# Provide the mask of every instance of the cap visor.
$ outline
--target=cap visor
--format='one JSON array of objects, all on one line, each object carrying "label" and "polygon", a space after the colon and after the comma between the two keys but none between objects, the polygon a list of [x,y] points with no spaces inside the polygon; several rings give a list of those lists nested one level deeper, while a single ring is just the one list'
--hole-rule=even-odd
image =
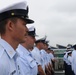
[{"label": "cap visor", "polygon": [[29,36],[38,37],[38,35],[37,35],[31,35]]},{"label": "cap visor", "polygon": [[30,19],[25,19],[28,25],[29,24],[34,23],[34,21]]}]

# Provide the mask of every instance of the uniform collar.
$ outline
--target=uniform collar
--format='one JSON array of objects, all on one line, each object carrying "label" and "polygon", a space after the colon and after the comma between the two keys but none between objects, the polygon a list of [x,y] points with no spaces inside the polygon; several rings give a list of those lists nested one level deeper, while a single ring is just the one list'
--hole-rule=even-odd
[{"label": "uniform collar", "polygon": [[37,51],[41,51],[36,47],[33,48]]},{"label": "uniform collar", "polygon": [[26,55],[30,53],[25,47],[20,44],[19,45],[17,49],[17,52],[21,55],[26,54]]},{"label": "uniform collar", "polygon": [[9,44],[4,40],[0,38],[0,44],[4,49],[8,55],[11,59],[15,56],[16,52],[11,46],[10,44]]}]

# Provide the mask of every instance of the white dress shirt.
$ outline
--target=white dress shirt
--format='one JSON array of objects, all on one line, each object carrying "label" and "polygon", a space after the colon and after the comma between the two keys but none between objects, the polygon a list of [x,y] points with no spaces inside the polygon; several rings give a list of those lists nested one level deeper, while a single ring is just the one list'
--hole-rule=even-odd
[{"label": "white dress shirt", "polygon": [[73,50],[72,55],[72,70],[74,71],[75,75],[76,75],[76,50]]},{"label": "white dress shirt", "polygon": [[0,38],[0,75],[19,75],[18,72],[16,61],[15,59],[16,57],[15,58],[16,53],[14,49],[4,40]]},{"label": "white dress shirt", "polygon": [[36,60],[35,61],[30,52],[31,51],[29,51],[21,45],[19,45],[17,49],[18,54],[19,52],[20,57],[18,57],[17,62],[20,67],[20,72],[21,74],[19,75],[37,75],[38,71]]},{"label": "white dress shirt", "polygon": [[34,47],[34,48],[31,52],[32,55],[36,61],[37,61],[38,65],[42,65],[42,62],[40,61],[42,61],[40,53],[40,50],[36,47]]}]

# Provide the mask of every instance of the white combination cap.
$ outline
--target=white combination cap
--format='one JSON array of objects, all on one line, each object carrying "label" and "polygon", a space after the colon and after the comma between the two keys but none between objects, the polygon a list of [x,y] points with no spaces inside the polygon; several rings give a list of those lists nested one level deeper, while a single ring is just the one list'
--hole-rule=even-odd
[{"label": "white combination cap", "polygon": [[36,37],[34,36],[38,36],[36,34],[36,30],[34,26],[28,27],[27,25],[27,27],[29,31],[28,30],[28,35]]},{"label": "white combination cap", "polygon": [[70,54],[68,53],[72,53],[72,51],[68,51],[67,53]]},{"label": "white combination cap", "polygon": [[35,29],[35,27],[33,26],[29,27],[28,26],[29,31],[34,31]]},{"label": "white combination cap", "polygon": [[26,0],[0,0],[0,13],[10,10],[15,9],[27,9],[27,4]]},{"label": "white combination cap", "polygon": [[46,40],[44,36],[43,38],[37,37],[35,43],[39,43],[40,42],[45,43]]},{"label": "white combination cap", "polygon": [[29,20],[28,13],[28,8],[27,1],[25,0],[1,0],[0,3],[0,21],[2,21],[8,18],[15,17],[16,17],[20,18],[24,20],[28,23],[33,23],[34,21],[30,19]]}]

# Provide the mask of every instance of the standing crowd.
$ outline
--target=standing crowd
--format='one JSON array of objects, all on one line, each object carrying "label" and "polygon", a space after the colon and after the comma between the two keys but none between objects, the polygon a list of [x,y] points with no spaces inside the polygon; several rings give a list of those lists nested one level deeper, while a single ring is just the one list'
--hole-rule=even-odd
[{"label": "standing crowd", "polygon": [[75,43],[72,47],[72,49],[69,45],[67,48],[66,52],[64,54],[64,58],[63,56],[65,70],[65,75],[76,75],[76,66],[75,68],[76,64],[76,56],[75,58],[76,54],[76,45]]},{"label": "standing crowd", "polygon": [[[54,54],[53,56],[53,51],[49,46],[49,40],[48,42],[44,36],[44,38],[36,39],[34,38],[38,35],[36,35],[36,30],[34,26],[28,27],[28,24],[30,24],[34,23],[34,21],[30,19],[29,18],[28,14],[29,8],[26,0],[17,0],[19,1],[13,0],[9,0],[11,1],[6,0],[2,0],[0,3],[0,8],[1,6],[0,11],[0,37],[1,35],[0,42],[0,75],[54,75],[54,69],[53,64],[55,61]],[[8,4],[7,5],[3,5],[4,2]],[[13,1],[13,3],[10,2]]]}]

